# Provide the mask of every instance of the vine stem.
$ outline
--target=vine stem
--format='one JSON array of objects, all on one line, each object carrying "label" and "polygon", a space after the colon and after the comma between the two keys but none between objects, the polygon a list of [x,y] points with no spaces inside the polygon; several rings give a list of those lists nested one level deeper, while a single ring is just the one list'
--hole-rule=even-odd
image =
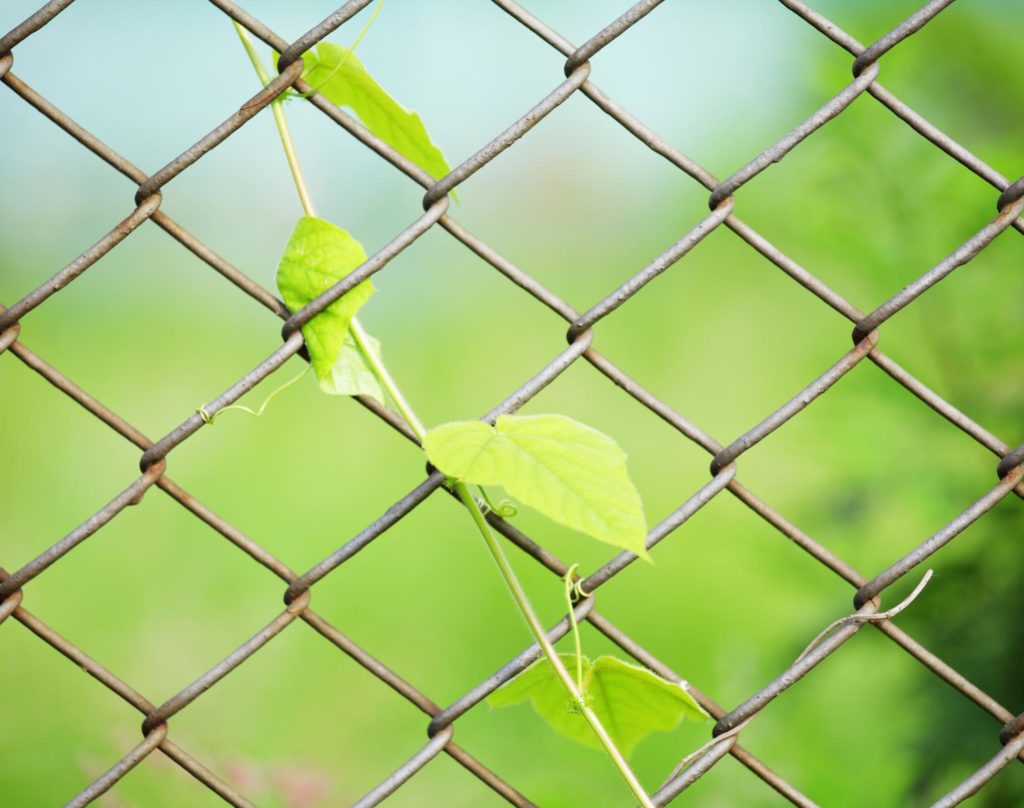
[{"label": "vine stem", "polygon": [[575,615],[573,600],[573,592],[574,584],[573,577],[579,565],[574,563],[564,575],[564,594],[574,642],[575,650],[576,682],[580,691],[584,691],[581,640],[579,628]]},{"label": "vine stem", "polygon": [[[368,365],[384,386],[388,387],[394,403],[420,441],[425,434],[425,430],[404,398],[388,372],[368,344],[367,333],[353,316],[350,327],[353,338]],[[305,180],[280,98],[276,98],[271,104],[272,111],[281,142],[304,213],[310,217],[316,217],[315,209]],[[246,29],[236,21],[231,21],[262,84],[266,86],[272,79],[262,62]],[[358,38],[362,37],[379,12],[382,4],[378,4],[377,9]],[[391,384],[384,384],[385,376]]]},{"label": "vine stem", "polygon": [[377,354],[372,350],[367,341],[367,334],[354,316],[350,323],[350,330],[357,345],[360,349],[367,364],[418,440],[422,444],[426,434],[426,429],[407,400],[396,382]]},{"label": "vine stem", "polygon": [[[578,707],[628,786],[644,808],[656,808],[647,793],[596,714],[589,706],[550,641],[522,585],[474,497],[464,483],[455,481],[454,490],[467,508],[487,546],[518,608],[540,648],[563,686]],[[350,323],[351,333],[367,364],[421,444],[426,435],[426,429],[390,373],[368,343],[368,335],[354,316]],[[280,138],[304,212],[312,218],[316,215],[304,178],[280,99],[275,99],[271,105]],[[234,20],[234,27],[261,82],[266,86],[271,80],[246,30]],[[577,632],[577,662],[580,662]],[[570,620],[575,619],[570,604]]]},{"label": "vine stem", "polygon": [[[307,216],[316,217],[311,197],[307,188],[284,113],[283,104],[280,98],[276,98],[271,104],[273,114],[284,150],[303,209]],[[264,66],[246,29],[236,21],[231,21],[262,84],[266,87],[272,79]]]},{"label": "vine stem", "polygon": [[[502,576],[530,630],[560,682],[578,707],[627,784],[644,808],[654,808],[654,804],[596,714],[587,704],[583,695],[552,645],[521,584],[478,504],[465,484],[461,482],[455,482],[454,489],[469,511],[496,563]],[[570,620],[574,616],[570,607]]]}]

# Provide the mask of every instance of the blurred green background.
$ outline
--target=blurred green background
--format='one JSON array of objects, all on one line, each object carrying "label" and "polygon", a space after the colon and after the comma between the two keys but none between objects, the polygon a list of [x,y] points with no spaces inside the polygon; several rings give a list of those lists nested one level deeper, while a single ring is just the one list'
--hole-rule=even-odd
[{"label": "blurred green background", "polygon": [[[864,311],[876,307],[992,219],[997,193],[866,96],[736,195],[739,216]],[[280,345],[278,320],[149,223],[22,322],[22,342],[153,438],[163,435]],[[279,613],[283,585],[157,489],[26,587],[24,606],[155,702],[165,701]],[[801,415],[742,457],[739,479],[863,575],[877,574],[993,486],[996,459],[865,361]],[[725,444],[760,420],[848,350],[850,325],[723,227],[596,329],[596,346],[654,393]],[[705,214],[707,194],[577,94],[461,188],[455,218],[582,311],[656,256]],[[597,609],[721,704],[731,708],[776,676],[824,625],[850,610],[851,589],[728,495],[719,496],[656,549],[654,566],[637,565],[600,592]],[[262,806],[348,805],[424,744],[426,717],[299,621],[171,722],[171,737]],[[672,0],[595,57],[593,80],[672,143],[724,178],[848,83],[852,58],[779,4]],[[999,724],[872,629],[863,630],[744,730],[743,744],[822,806],[927,805],[997,752]],[[229,414],[173,452],[167,472],[197,498],[298,571],[308,568],[350,538],[423,478],[421,454],[356,403],[321,395],[310,378],[278,398],[260,420]],[[209,3],[79,2],[16,49],[16,74],[146,171],[154,171],[213,128],[257,87],[229,21]],[[439,704],[446,705],[519,652],[530,639],[468,519],[438,494],[314,589],[313,607]],[[428,425],[483,413],[563,348],[565,324],[442,231],[433,229],[376,275],[379,293],[361,316]],[[454,165],[471,154],[559,83],[563,58],[489,2],[389,0],[358,52],[369,69],[403,103],[418,110]],[[16,570],[85,519],[136,477],[139,452],[8,354],[0,358],[0,564]],[[1023,439],[1024,370],[1018,329],[1024,310],[1024,241],[1013,230],[883,327],[881,347],[937,392],[1014,446]],[[65,801],[137,743],[141,716],[11,619],[0,627],[0,803],[41,807]],[[133,186],[6,89],[0,92],[0,301],[10,306],[131,212]],[[1024,172],[1024,83],[1010,61],[1024,26],[1024,2],[960,2],[883,58],[881,82],[1012,180]],[[1024,708],[1019,588],[1024,510],[1013,496],[934,557],[935,580],[898,623],[1013,711]],[[165,188],[163,209],[267,288],[300,208],[267,111]],[[526,707],[493,712],[480,705],[458,721],[456,740],[541,806],[624,805],[630,797],[603,756],[558,737]],[[419,214],[421,190],[310,107],[294,101],[287,109],[319,211],[376,251]],[[563,412],[614,435],[626,449],[653,524],[707,481],[708,457],[581,361],[524,409]],[[101,799],[102,806],[213,806],[220,800],[155,754]],[[387,802],[395,806],[502,804],[496,796],[442,755]],[[777,806],[785,802],[729,757],[684,795],[682,805]],[[622,0],[533,0],[528,8],[579,44],[623,11]],[[813,5],[867,43],[915,11],[920,3],[818,0]],[[632,763],[649,788],[707,737],[710,725],[689,724],[641,743]],[[561,556],[591,570],[608,558],[607,549],[524,511],[515,523]],[[244,6],[289,39],[333,11],[331,2],[251,0]],[[512,558],[546,621],[560,616],[560,583],[517,552]],[[1024,805],[1024,770],[1012,764],[971,804]],[[39,0],[9,0],[0,7],[0,31],[22,21]],[[252,406],[302,367],[296,358],[244,400]],[[584,626],[585,650],[595,656],[610,645]],[[331,36],[347,45],[369,10]],[[893,603],[918,579],[915,573],[891,591]]]}]

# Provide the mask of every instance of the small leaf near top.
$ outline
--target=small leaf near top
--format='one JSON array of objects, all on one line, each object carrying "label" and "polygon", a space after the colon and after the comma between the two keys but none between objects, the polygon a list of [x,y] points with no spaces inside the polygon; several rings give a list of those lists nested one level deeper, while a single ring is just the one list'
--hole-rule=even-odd
[{"label": "small leaf near top", "polygon": [[516,499],[560,523],[650,560],[645,545],[647,529],[640,496],[627,473],[625,453],[611,437],[562,415],[499,416],[494,426],[479,421],[447,423],[427,433],[423,445],[429,461],[444,474],[470,484],[501,486]]},{"label": "small leaf near top", "polygon": [[[637,744],[653,731],[671,731],[685,718],[703,721],[709,717],[681,683],[673,683],[658,676],[649,670],[609,656],[603,656],[593,661],[583,656],[583,689],[586,700],[623,754],[629,757]],[[603,748],[586,720],[574,704],[547,660],[541,659],[487,697],[487,703],[496,708],[531,701],[537,713],[559,733],[586,746],[598,749]],[[569,673],[575,672],[576,657],[570,654],[560,654]]]},{"label": "small leaf near top", "polygon": [[373,78],[352,50],[329,42],[320,42],[314,51],[307,51],[303,56],[306,67],[302,77],[322,95],[336,105],[350,108],[370,131],[435,179],[439,179],[451,171],[439,147],[434,144],[418,114],[406,108],[388,94]]},{"label": "small leaf near top", "polygon": [[[326,221],[308,216],[299,220],[287,245],[277,273],[278,288],[285,303],[292,312],[297,311],[338,282],[367,259],[360,244],[345,231]],[[349,324],[356,313],[375,291],[369,279],[358,284],[304,325],[302,331],[318,381],[325,392],[350,394],[365,393],[383,399],[378,387],[370,390],[359,367],[366,368],[349,332]]]}]

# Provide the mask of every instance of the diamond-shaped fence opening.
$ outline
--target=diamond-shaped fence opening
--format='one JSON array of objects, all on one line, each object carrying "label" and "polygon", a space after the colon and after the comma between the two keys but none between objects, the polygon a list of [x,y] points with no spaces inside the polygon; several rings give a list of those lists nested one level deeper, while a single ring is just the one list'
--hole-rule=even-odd
[{"label": "diamond-shaped fence opening", "polygon": [[[454,804],[457,801],[416,787],[441,765],[434,760],[446,756],[479,782],[470,789],[471,799],[490,794],[516,805],[549,804],[552,799],[572,800],[573,786],[568,776],[561,796],[531,795],[527,785],[518,786],[515,770],[507,773],[500,757],[475,752],[473,731],[456,741],[455,728],[480,719],[478,707],[489,694],[520,672],[541,650],[535,645],[511,654],[508,641],[492,637],[454,637],[445,632],[445,610],[476,610],[482,633],[494,632],[494,626],[513,625],[490,617],[490,609],[500,607],[488,597],[496,591],[472,578],[461,591],[432,595],[445,570],[427,571],[435,559],[449,567],[463,550],[442,536],[430,545],[405,527],[417,523],[419,509],[449,507],[438,471],[423,474],[422,456],[405,440],[412,437],[395,417],[371,400],[361,402],[381,419],[379,428],[397,430],[398,438],[384,448],[367,445],[362,435],[352,436],[348,454],[328,458],[339,469],[355,457],[378,468],[364,474],[374,491],[338,493],[330,514],[338,529],[324,530],[314,518],[273,520],[241,529],[245,514],[234,513],[230,520],[197,492],[214,477],[234,473],[214,453],[230,456],[239,438],[219,435],[217,441],[204,444],[195,435],[205,433],[212,417],[266,379],[282,380],[304,355],[300,327],[363,279],[384,273],[393,260],[419,252],[412,245],[428,234],[451,239],[444,249],[462,249],[478,270],[497,273],[487,279],[486,293],[517,298],[504,323],[511,330],[531,306],[553,322],[562,321],[568,342],[548,342],[534,334],[521,338],[525,351],[544,346],[542,364],[517,388],[522,376],[508,372],[517,363],[497,357],[487,369],[490,390],[496,379],[504,384],[502,401],[485,418],[519,409],[535,398],[570,403],[580,390],[602,384],[602,393],[655,425],[659,437],[637,451],[641,457],[665,456],[662,472],[641,472],[642,488],[648,489],[652,526],[647,545],[667,561],[658,588],[637,582],[636,556],[621,554],[611,558],[586,555],[581,592],[588,593],[575,608],[590,641],[605,642],[670,680],[679,681],[688,672],[673,669],[687,652],[666,644],[678,642],[657,625],[659,617],[679,602],[675,586],[692,586],[699,597],[701,582],[710,575],[735,577],[736,586],[763,593],[763,615],[792,625],[792,634],[801,636],[827,624],[842,602],[821,605],[819,602],[838,583],[853,589],[856,612],[794,662],[791,638],[761,633],[754,622],[744,626],[749,640],[730,647],[729,625],[738,631],[745,618],[741,613],[722,621],[721,641],[730,671],[746,665],[766,684],[755,692],[728,693],[746,679],[725,677],[720,688],[728,710],[712,696],[715,683],[695,682],[699,702],[716,718],[711,740],[674,769],[661,771],[663,782],[650,795],[661,806],[674,800],[707,775],[712,781],[729,755],[760,780],[761,797],[750,797],[758,779],[749,778],[736,799],[768,799],[769,796],[803,806],[830,802],[829,794],[805,792],[807,777],[759,739],[758,720],[769,707],[801,709],[782,698],[778,704],[772,703],[791,686],[804,692],[828,682],[830,687],[840,687],[817,667],[833,655],[846,659],[847,642],[866,626],[886,639],[870,644],[877,658],[906,654],[915,671],[948,684],[978,716],[991,715],[991,750],[964,747],[958,760],[970,759],[934,805],[955,805],[981,789],[996,794],[998,776],[1024,750],[1024,719],[983,689],[987,683],[971,681],[941,655],[923,645],[895,621],[898,600],[887,591],[896,584],[903,594],[909,577],[919,578],[934,556],[955,558],[956,569],[975,574],[972,562],[978,553],[1002,558],[1006,550],[960,542],[959,535],[977,521],[1002,520],[995,538],[1011,539],[1007,513],[1024,497],[1024,448],[1004,441],[937,391],[958,390],[957,380],[927,368],[928,384],[887,353],[886,323],[906,310],[913,310],[919,298],[999,240],[1013,239],[1012,229],[1024,233],[1024,178],[1012,181],[924,117],[882,83],[882,65],[893,50],[925,29],[953,0],[931,0],[902,21],[893,20],[889,32],[868,45],[858,41],[811,5],[798,0],[780,0],[794,23],[805,25],[838,53],[847,52],[853,70],[817,108],[803,109],[800,122],[749,161],[718,177],[626,110],[629,98],[613,98],[599,86],[602,50],[636,27],[658,25],[658,14],[648,18],[663,0],[641,0],[585,42],[571,42],[514,0],[494,0],[490,26],[505,26],[516,39],[532,38],[557,57],[563,73],[552,75],[546,94],[531,109],[508,109],[503,113],[500,93],[482,102],[487,104],[488,120],[500,112],[509,126],[464,159],[450,174],[436,182],[352,118],[317,94],[309,96],[333,137],[366,147],[366,155],[402,172],[425,189],[421,211],[409,213],[395,232],[376,245],[371,258],[331,289],[294,314],[253,277],[262,275],[234,265],[166,212],[177,179],[211,151],[223,147],[289,87],[306,94],[312,90],[301,78],[300,54],[338,29],[351,30],[350,20],[370,4],[370,0],[351,0],[291,43],[231,0],[211,0],[212,6],[282,55],[280,76],[254,95],[238,98],[238,109],[160,168],[139,168],[32,88],[32,77],[15,70],[16,54],[72,4],[73,0],[51,0],[0,39],[0,79],[9,91],[5,102],[29,105],[137,188],[134,200],[126,199],[119,221],[111,221],[93,245],[45,279],[46,270],[23,271],[17,278],[31,278],[20,299],[7,300],[0,310],[0,362],[14,363],[15,359],[112,431],[109,440],[125,442],[141,454],[140,468],[122,488],[91,506],[93,512],[81,523],[45,550],[46,538],[38,537],[32,557],[19,566],[0,558],[10,567],[0,579],[0,622],[17,622],[96,680],[142,716],[142,739],[119,759],[99,764],[94,754],[80,766],[84,780],[91,780],[68,804],[83,805],[96,801],[144,760],[167,757],[209,792],[236,806],[253,805],[266,800],[267,774],[244,764],[223,765],[209,760],[211,749],[191,749],[194,734],[174,731],[198,711],[191,706],[202,696],[203,704],[213,704],[221,692],[228,709],[276,709],[273,687],[289,690],[284,705],[312,702],[311,709],[292,706],[290,715],[281,715],[282,728],[292,718],[312,722],[323,709],[330,709],[331,694],[316,686],[303,687],[303,672],[295,670],[287,653],[254,655],[264,647],[287,647],[281,639],[304,632],[302,643],[316,642],[378,682],[368,705],[340,697],[340,726],[346,727],[344,712],[350,710],[352,728],[364,737],[349,738],[335,726],[338,744],[364,744],[387,750],[406,750],[395,754],[391,771],[347,773],[349,791],[365,792],[356,804],[375,805],[394,794],[421,803]],[[607,277],[616,279],[595,299],[577,300],[572,306],[459,221],[474,205],[470,193],[461,205],[451,204],[448,194],[520,142],[534,142],[534,129],[569,101],[594,105],[587,113],[602,115],[631,139],[629,148],[649,150],[668,170],[676,187],[681,179],[708,194],[708,211],[680,224],[671,239],[650,248],[652,234],[646,233],[643,249],[633,249],[634,232],[617,233],[615,255],[643,256],[630,267],[618,265]],[[872,104],[917,140],[915,149],[930,148],[929,160],[914,164],[922,170],[905,180],[942,199],[943,179],[929,185],[936,162],[975,179],[991,189],[991,219],[964,216],[971,233],[930,268],[901,265],[894,276],[860,275],[849,286],[856,291],[857,306],[792,256],[802,251],[799,241],[782,247],[743,219],[745,189],[755,190],[763,171],[802,145],[817,138],[830,121],[845,115],[853,104]],[[74,284],[87,284],[88,272],[106,259],[105,256],[130,253],[123,245],[135,230],[157,226],[168,235],[161,236],[163,249],[193,253],[188,271],[194,275],[198,266],[215,271],[231,284],[231,300],[246,301],[257,314],[262,305],[266,334],[276,334],[283,321],[282,338],[263,354],[249,354],[255,339],[239,338],[230,351],[218,357],[218,368],[247,362],[251,370],[221,383],[222,392],[206,401],[199,412],[178,412],[178,396],[153,394],[162,407],[172,406],[173,428],[144,432],[32,349],[36,328],[61,329],[57,348],[73,337],[68,306],[59,318],[46,319],[47,308],[57,312],[56,301],[73,297]],[[932,519],[932,533],[923,539],[901,535],[898,540],[867,542],[850,556],[891,559],[872,569],[856,569],[842,558],[858,533],[871,530],[872,517],[898,532],[904,524],[897,516],[899,501],[881,514],[864,513],[863,481],[875,474],[873,463],[907,464],[903,474],[913,474],[914,465],[929,463],[932,446],[916,445],[916,456],[907,458],[908,447],[891,447],[893,456],[886,456],[887,446],[864,448],[864,454],[878,453],[871,462],[854,452],[849,457],[831,456],[829,446],[816,447],[816,462],[829,467],[824,483],[813,488],[812,503],[791,492],[782,451],[792,451],[795,438],[782,439],[786,427],[821,396],[839,401],[843,378],[853,374],[864,383],[847,394],[851,419],[894,418],[892,408],[865,405],[865,397],[880,384],[902,396],[899,418],[946,419],[945,429],[957,429],[992,456],[993,477],[982,483],[965,475],[929,496],[951,496],[910,521],[915,530]],[[104,581],[91,578],[75,589],[74,569],[83,552],[68,556],[76,547],[87,546],[94,557],[117,552],[130,539],[114,525],[131,523],[137,531],[147,520],[174,524],[175,520],[197,518],[196,530],[175,542],[173,527],[153,525],[150,575],[161,578],[152,585],[157,603],[141,599],[112,607],[109,645],[117,647],[117,615],[122,610],[142,611],[153,622],[151,647],[124,653],[120,663],[134,671],[137,685],[50,626],[62,618],[53,608],[55,587],[70,591],[73,597],[103,601]],[[744,364],[742,384],[723,381],[724,401],[708,390],[708,425],[693,423],[670,399],[685,402],[706,392],[672,389],[659,397],[638,379],[650,373],[644,346],[656,344],[669,366],[697,366],[700,373],[730,375],[729,365],[717,366],[716,348],[737,351],[747,342],[752,359]],[[201,537],[226,540],[215,551],[241,552],[278,579],[277,591],[285,591],[284,604],[273,602],[253,616],[249,593],[232,605],[233,591],[195,570],[204,567],[214,550],[201,550]],[[174,609],[175,587],[197,614],[222,614],[225,618],[216,635],[221,640],[247,624],[250,637],[234,647],[170,649],[160,641],[173,634],[175,617],[189,612]],[[539,566],[558,578],[569,570],[554,548],[575,555],[579,548],[565,539],[552,540],[532,530],[531,518],[509,522],[492,512],[487,518],[498,532]],[[302,453],[319,451],[315,433],[302,432],[298,426],[295,445],[267,447],[267,467],[239,470],[255,499],[269,495],[276,474],[302,475]],[[679,324],[678,332],[644,333],[644,313],[663,303],[660,295],[694,294],[729,327],[706,330],[688,320]],[[481,657],[460,681],[464,683],[464,693],[429,695],[418,689],[418,681],[444,681],[433,671],[446,649],[473,642]],[[417,642],[403,642],[399,649],[388,648],[394,641],[346,634],[347,608],[372,610],[378,602],[381,621],[402,633],[404,625]],[[803,307],[828,307],[812,328],[788,310],[757,307],[760,271],[766,284],[786,283]],[[153,315],[148,338],[157,343],[176,328],[186,327],[196,312],[185,310],[189,291],[167,299],[184,310],[165,310],[160,299],[131,304],[144,305]],[[408,311],[401,325],[411,332],[421,323],[431,331],[444,329],[447,308],[462,305],[456,285],[463,269],[453,266],[448,277],[449,288],[439,293],[427,318]],[[702,241],[730,238],[730,249],[740,250],[749,267],[739,276],[700,268]],[[773,496],[784,500],[783,511],[795,510],[821,528],[815,538],[750,488],[743,473],[746,452],[752,477],[772,475]],[[395,535],[394,545],[405,547],[403,587],[415,578],[419,592],[395,591],[390,578],[396,562],[362,552]],[[3,392],[16,406],[3,409],[11,432],[7,459],[32,443],[22,435],[14,439],[14,425],[32,422],[31,398]],[[428,738],[413,743],[403,728],[409,715],[375,712],[373,700],[393,699],[395,693],[409,703],[411,714],[421,715]],[[749,542],[719,545],[705,534],[685,539],[688,527],[697,535],[709,513],[736,526],[737,534],[749,534]],[[826,696],[836,710],[830,715],[821,715],[813,737],[797,738],[793,743],[814,744],[829,736],[836,716],[856,715],[857,705],[839,707],[851,695],[837,691]],[[766,543],[793,572],[757,582],[747,566]],[[246,676],[267,680],[265,704],[242,706],[227,683]],[[182,686],[168,687],[159,674],[163,660],[186,653],[192,678]],[[834,352],[815,332],[839,318],[846,319],[852,332],[852,345]],[[612,620],[626,597],[641,601],[626,622],[644,613],[651,623],[638,626],[634,633],[647,639],[643,645]],[[16,680],[7,701],[27,698],[39,708],[49,699],[43,687],[52,680]],[[127,401],[133,411],[144,412],[148,425],[168,416],[162,411],[148,413],[142,405],[160,366],[141,368],[137,372],[144,394]],[[871,226],[878,218],[905,216],[899,198],[885,197],[871,200],[875,213],[860,236],[872,246]],[[321,785],[310,775],[283,773],[296,804],[316,796]],[[611,354],[633,357],[634,371],[606,356],[598,336],[605,325],[620,319],[632,325],[617,332],[610,328]],[[151,488],[169,496],[164,504],[182,508],[173,519],[160,518],[160,508],[146,508]],[[316,536],[302,551],[291,553],[288,541],[274,537],[291,529]],[[664,95],[678,82],[701,82],[700,76],[682,77],[655,72],[647,80],[659,84]],[[818,238],[828,214],[814,210],[797,211],[807,217],[807,239]],[[813,177],[800,179],[799,198],[783,195],[783,202],[806,204],[816,191]],[[980,344],[975,336],[966,335],[966,322],[958,321],[960,345],[950,349],[958,357]],[[910,742],[931,725],[901,717],[903,738]],[[434,294],[429,282],[414,277],[414,268],[397,275],[421,294]],[[691,479],[697,463],[710,463],[710,477],[695,488],[679,489]],[[942,444],[936,466],[957,464],[955,440]],[[993,323],[988,338],[1013,343],[1012,324]],[[843,257],[851,254],[837,242],[836,262],[827,269],[829,278],[843,278]],[[578,410],[599,423],[604,405],[579,400]],[[64,487],[94,461],[80,457],[71,473],[55,478]],[[795,387],[787,374],[772,371],[772,361],[798,368],[800,381]],[[311,499],[331,497],[330,486],[311,481],[308,490]],[[195,323],[212,351],[217,323]],[[878,702],[862,705],[866,712],[894,707],[886,694],[875,693]],[[330,767],[332,758],[325,750],[295,750]],[[879,441],[897,444],[899,434],[918,434],[898,424]],[[739,434],[710,433],[733,421],[745,423]],[[110,319],[114,342],[130,344],[133,335],[119,335],[116,316]],[[558,640],[570,630],[567,615],[548,634]],[[959,661],[969,657],[955,646],[968,641],[959,636],[947,648]],[[574,221],[571,239],[585,238],[587,221]],[[553,182],[572,183],[571,173],[554,166]],[[502,335],[501,352],[517,350],[514,335]],[[720,604],[702,603],[691,614],[712,615]],[[340,546],[326,538],[341,529],[352,535]],[[864,182],[864,193],[873,194],[887,187],[885,182]],[[319,589],[333,594],[314,610],[313,593]],[[282,736],[299,743],[301,729],[281,729]],[[187,363],[179,364],[176,384],[187,384]],[[822,578],[813,585],[800,586],[809,569]],[[5,492],[22,499],[34,495],[20,486]],[[48,441],[72,441],[75,438],[57,429]],[[28,610],[36,593],[45,619]],[[81,312],[81,327],[95,327],[91,312]],[[993,278],[987,294],[999,296],[1001,279]],[[723,34],[721,59],[730,60],[729,41]],[[174,59],[188,56],[181,43],[173,43]],[[176,457],[189,488],[175,480]],[[113,558],[104,572],[111,577],[121,574]],[[856,698],[868,698],[870,684],[855,688]],[[768,767],[761,757],[779,758],[778,771]],[[213,586],[223,595],[219,601],[202,591]],[[787,241],[798,238],[797,226],[782,233]],[[653,197],[646,201],[653,210],[668,203]],[[415,360],[395,357],[415,374]],[[408,308],[416,305],[416,295],[408,295],[401,304]],[[753,211],[767,202],[751,193]],[[409,614],[409,602],[420,598],[417,614]],[[129,520],[123,515],[132,505],[142,506]],[[89,433],[90,452],[103,453]],[[36,182],[58,186],[60,182],[41,176]],[[853,261],[869,261],[871,246]],[[894,485],[895,498],[906,496],[904,487]],[[232,189],[219,200],[229,209]],[[415,345],[415,333],[405,333],[407,345]],[[214,750],[218,762],[232,750]],[[695,286],[691,291],[686,274],[690,266]],[[235,306],[230,318],[240,318],[243,307]],[[849,221],[850,232],[859,232],[857,219]],[[769,603],[771,593],[783,587],[776,602]],[[425,339],[420,351],[437,350]],[[204,356],[185,357],[189,362],[202,363]],[[759,647],[766,658],[749,658]],[[752,388],[749,398],[743,395],[743,383]],[[872,668],[864,678],[869,683],[877,672]],[[872,131],[858,133],[869,144]],[[20,369],[12,385],[27,377]],[[900,160],[887,161],[887,167],[899,168]],[[862,170],[855,159],[847,162],[854,170]],[[580,388],[567,386],[569,380],[579,379]],[[984,291],[966,290],[976,300]],[[430,380],[420,379],[421,388],[430,389]],[[997,606],[1013,611],[1013,601]],[[516,84],[507,72],[500,80]],[[558,276],[550,265],[544,276]],[[777,403],[761,408],[763,398]],[[864,721],[886,721],[888,718],[863,718]],[[221,658],[209,665],[210,653]],[[393,669],[386,660],[400,659]],[[487,205],[501,209],[492,197]],[[439,339],[434,345],[456,345]],[[18,160],[8,152],[3,161]],[[941,323],[934,327],[944,339]],[[297,497],[302,485],[291,487]]]}]

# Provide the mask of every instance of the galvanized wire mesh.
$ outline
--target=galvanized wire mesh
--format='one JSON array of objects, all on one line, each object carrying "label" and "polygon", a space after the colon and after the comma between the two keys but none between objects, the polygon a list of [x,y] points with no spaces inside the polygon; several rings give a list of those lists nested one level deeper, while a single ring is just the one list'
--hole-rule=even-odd
[{"label": "galvanized wire mesh", "polygon": [[[880,59],[953,2],[932,0],[882,38],[866,47],[800,0],[781,0],[784,6],[853,57],[853,80],[828,102],[722,182],[638,120],[590,80],[591,64],[601,50],[656,8],[662,0],[642,0],[580,46],[570,42],[512,0],[493,0],[509,17],[565,56],[564,74],[548,95],[440,181],[435,181],[337,107],[314,93],[309,100],[329,119],[426,189],[422,213],[347,278],[292,315],[278,298],[214,252],[161,210],[163,187],[263,110],[282,90],[312,91],[300,78],[303,52],[344,24],[372,0],[351,0],[291,44],[230,0],[210,1],[281,55],[279,76],[218,126],[155,173],[144,172],[71,119],[12,71],[18,44],[45,26],[74,0],[53,0],[0,39],[0,76],[6,87],[138,186],[133,212],[64,268],[0,312],[0,352],[16,358],[142,451],[140,476],[66,536],[18,570],[0,573],[0,621],[13,618],[142,713],[142,741],[70,801],[71,806],[89,804],[157,749],[230,804],[247,807],[252,802],[171,739],[170,720],[299,620],[429,716],[429,742],[357,803],[363,807],[380,803],[439,755],[446,753],[512,805],[533,805],[529,798],[453,740],[456,720],[540,656],[532,645],[447,707],[440,706],[317,614],[310,606],[311,589],[440,489],[444,478],[433,472],[365,529],[309,570],[296,572],[177,485],[165,472],[169,453],[207,425],[202,414],[194,413],[154,442],[30,350],[21,340],[19,321],[89,269],[136,228],[150,220],[254,300],[284,321],[282,345],[203,408],[210,416],[229,405],[303,349],[301,326],[356,284],[378,272],[429,229],[440,227],[519,288],[566,320],[568,346],[482,418],[515,411],[581,358],[711,457],[711,479],[649,533],[648,547],[656,546],[720,493],[727,492],[853,588],[857,619],[845,623],[743,703],[727,711],[706,694],[695,691],[702,705],[717,718],[711,743],[652,797],[657,804],[669,803],[729,754],[794,805],[816,804],[739,743],[740,732],[774,698],[809,674],[864,626],[869,624],[999,722],[1002,748],[936,805],[953,806],[984,786],[1024,750],[1024,722],[881,614],[883,593],[1012,492],[1024,497],[1024,446],[1013,448],[928,388],[879,349],[879,329],[891,317],[980,252],[1010,227],[1024,233],[1024,178],[1013,182],[931,124],[878,82]],[[734,215],[738,191],[865,93],[937,148],[991,185],[997,215],[950,255],[870,312],[862,312]],[[29,584],[75,547],[88,539],[154,487],[162,491],[287,584],[284,610],[211,669],[160,704],[154,703],[25,609],[22,602]],[[866,359],[904,389],[994,454],[997,480],[993,487],[910,553],[872,576],[861,574],[786,519],[737,480],[737,461],[746,451],[795,416]],[[727,445],[717,442],[591,347],[593,329],[675,264],[710,233],[724,225],[785,274],[853,324],[853,347],[788,401]],[[528,133],[541,120],[579,92],[635,138],[709,191],[710,213],[622,285],[581,313],[467,230],[450,214],[448,193]],[[635,660],[676,682],[681,677],[595,610],[594,594],[632,564],[636,557],[623,552],[586,576],[576,613]],[[568,565],[492,512],[487,519],[507,539],[557,576],[565,575]],[[362,401],[387,424],[414,441],[404,423],[369,399]],[[553,640],[569,631],[568,616],[549,630]]]}]

